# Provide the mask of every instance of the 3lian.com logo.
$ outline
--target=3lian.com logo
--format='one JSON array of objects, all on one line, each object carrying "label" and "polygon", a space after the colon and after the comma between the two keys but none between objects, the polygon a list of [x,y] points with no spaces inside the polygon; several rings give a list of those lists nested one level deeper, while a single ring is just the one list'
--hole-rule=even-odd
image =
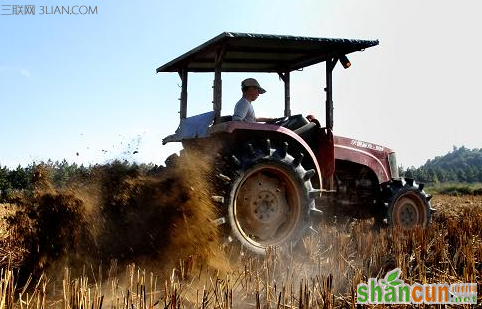
[{"label": "3lian.com logo", "polygon": [[411,285],[405,284],[403,280],[399,279],[401,268],[396,268],[386,274],[385,278],[378,280],[375,278],[369,278],[368,284],[361,283],[357,285],[357,303],[360,304],[451,304],[477,304],[477,283],[440,284],[420,284],[416,283]]}]

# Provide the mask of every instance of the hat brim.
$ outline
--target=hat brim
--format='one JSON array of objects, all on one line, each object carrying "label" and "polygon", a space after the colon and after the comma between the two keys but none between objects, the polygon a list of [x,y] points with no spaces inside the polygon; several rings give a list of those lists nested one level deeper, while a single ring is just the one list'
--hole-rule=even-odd
[{"label": "hat brim", "polygon": [[266,90],[260,87],[258,87],[259,94],[262,94],[266,93]]}]

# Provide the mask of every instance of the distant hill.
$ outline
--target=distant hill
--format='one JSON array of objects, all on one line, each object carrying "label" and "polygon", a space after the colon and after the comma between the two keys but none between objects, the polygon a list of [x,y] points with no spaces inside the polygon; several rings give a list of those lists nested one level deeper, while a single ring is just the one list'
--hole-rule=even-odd
[{"label": "distant hill", "polygon": [[482,149],[469,149],[463,146],[458,149],[455,145],[452,151],[443,156],[438,156],[431,160],[428,160],[425,164],[418,168],[412,167],[405,170],[401,169],[402,174],[405,174],[405,177],[411,177],[423,182],[430,183],[458,182],[471,183],[482,183]]}]

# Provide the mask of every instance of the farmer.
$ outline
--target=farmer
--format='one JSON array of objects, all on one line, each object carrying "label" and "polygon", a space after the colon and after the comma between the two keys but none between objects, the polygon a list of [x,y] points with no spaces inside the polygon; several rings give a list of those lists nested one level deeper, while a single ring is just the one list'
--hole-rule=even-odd
[{"label": "farmer", "polygon": [[266,90],[262,88],[256,79],[252,78],[248,78],[243,80],[241,84],[242,94],[242,98],[236,103],[232,119],[235,121],[243,121],[252,123],[257,122],[264,122],[272,119],[268,118],[261,117],[257,118],[253,109],[252,102],[256,100],[260,94],[266,93]]}]

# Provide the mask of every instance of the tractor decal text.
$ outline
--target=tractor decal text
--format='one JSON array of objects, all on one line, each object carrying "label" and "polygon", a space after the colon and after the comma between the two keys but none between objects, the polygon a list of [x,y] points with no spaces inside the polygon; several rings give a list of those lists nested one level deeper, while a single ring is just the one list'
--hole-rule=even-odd
[{"label": "tractor decal text", "polygon": [[384,147],[361,141],[357,140],[351,140],[351,145],[362,148],[365,148],[374,150],[382,152],[384,151]]}]

